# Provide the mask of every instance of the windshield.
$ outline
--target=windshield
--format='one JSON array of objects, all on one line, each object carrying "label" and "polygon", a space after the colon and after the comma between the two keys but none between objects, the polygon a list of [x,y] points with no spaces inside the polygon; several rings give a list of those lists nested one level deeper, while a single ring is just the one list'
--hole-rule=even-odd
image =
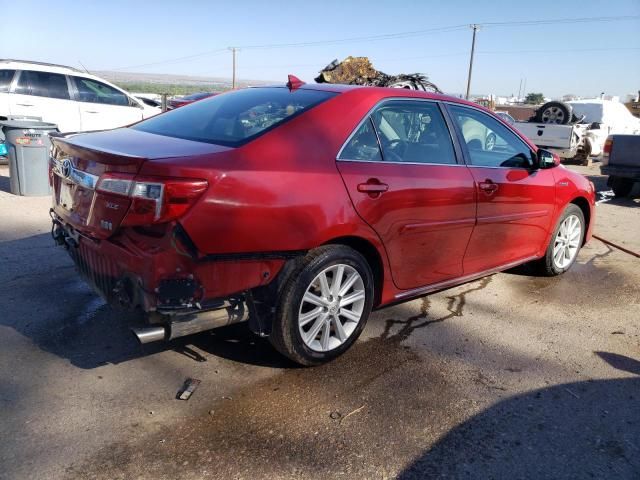
[{"label": "windshield", "polygon": [[250,88],[219,95],[193,103],[141,122],[129,128],[155,134],[234,147],[241,145],[330,98],[337,94],[332,92],[300,89],[292,91],[286,88],[271,87],[269,88]]}]

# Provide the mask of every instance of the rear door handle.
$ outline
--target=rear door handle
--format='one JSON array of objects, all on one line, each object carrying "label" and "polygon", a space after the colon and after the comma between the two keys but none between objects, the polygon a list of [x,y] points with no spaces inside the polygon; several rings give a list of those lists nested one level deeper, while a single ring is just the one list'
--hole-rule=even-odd
[{"label": "rear door handle", "polygon": [[84,113],[87,113],[96,114],[100,112],[96,111],[90,111],[86,110],[88,111],[84,111]]},{"label": "rear door handle", "polygon": [[371,194],[379,194],[388,191],[389,187],[388,185],[380,182],[376,179],[371,179],[364,183],[358,184],[357,188],[359,192]]},{"label": "rear door handle", "polygon": [[489,194],[495,193],[498,189],[499,186],[491,180],[487,178],[484,182],[480,182],[478,185],[479,189]]},{"label": "rear door handle", "polygon": [[35,106],[33,104],[17,103],[18,106],[22,106],[29,107]]}]

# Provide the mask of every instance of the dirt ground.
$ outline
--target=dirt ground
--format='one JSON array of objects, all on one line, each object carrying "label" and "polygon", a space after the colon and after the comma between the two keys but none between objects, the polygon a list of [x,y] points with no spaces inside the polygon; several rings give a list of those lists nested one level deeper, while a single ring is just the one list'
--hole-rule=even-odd
[{"label": "dirt ground", "polygon": [[[581,251],[577,264],[563,277],[541,278],[522,267],[374,313],[357,344],[340,359],[319,368],[299,369],[275,353],[266,340],[253,336],[242,324],[167,344],[137,345],[128,329],[135,316],[111,310],[80,281],[69,258],[49,237],[48,198],[15,197],[9,193],[8,170],[0,166],[0,479],[111,479],[402,478],[640,478],[640,260],[595,239]],[[640,253],[640,191],[628,198],[598,204],[596,234]],[[188,402],[175,399],[184,381],[191,376],[203,382]],[[571,167],[592,178],[600,191],[609,190],[596,167]]]}]

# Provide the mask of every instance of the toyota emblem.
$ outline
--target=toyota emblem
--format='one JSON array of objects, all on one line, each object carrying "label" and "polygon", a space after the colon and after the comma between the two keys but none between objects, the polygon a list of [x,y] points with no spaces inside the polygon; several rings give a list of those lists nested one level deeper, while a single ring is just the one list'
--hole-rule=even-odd
[{"label": "toyota emblem", "polygon": [[61,173],[63,177],[68,178],[70,177],[72,170],[72,164],[70,160],[68,159],[64,159],[60,168],[60,173]]}]

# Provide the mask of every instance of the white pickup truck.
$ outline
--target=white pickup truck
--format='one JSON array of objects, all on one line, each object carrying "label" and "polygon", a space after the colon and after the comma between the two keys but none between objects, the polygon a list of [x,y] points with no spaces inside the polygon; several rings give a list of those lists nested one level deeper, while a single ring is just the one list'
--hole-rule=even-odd
[{"label": "white pickup truck", "polygon": [[558,154],[561,158],[574,160],[587,165],[591,156],[601,156],[607,137],[612,134],[620,134],[635,135],[640,134],[640,119],[634,117],[622,103],[606,100],[595,99],[566,102],[548,102],[538,109],[532,121],[524,122],[514,122],[513,125],[536,145]]}]

